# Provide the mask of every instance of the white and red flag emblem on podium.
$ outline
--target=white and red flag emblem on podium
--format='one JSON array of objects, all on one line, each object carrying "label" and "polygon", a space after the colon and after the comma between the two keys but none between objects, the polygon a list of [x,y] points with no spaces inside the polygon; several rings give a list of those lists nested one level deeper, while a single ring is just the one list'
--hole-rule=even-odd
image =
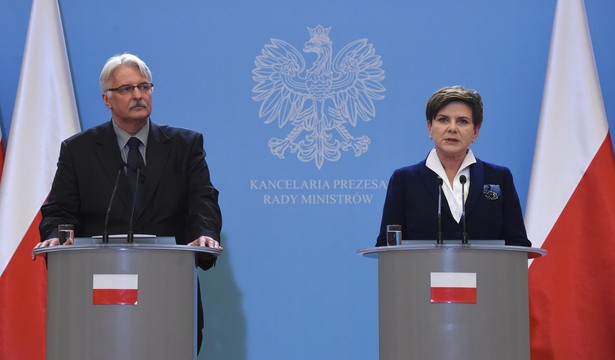
[{"label": "white and red flag emblem on podium", "polygon": [[476,273],[452,272],[432,272],[430,277],[431,289],[431,303],[466,303],[475,304],[477,301],[477,290]]},{"label": "white and red flag emblem on podium", "polygon": [[557,4],[552,37],[525,219],[529,237],[534,246],[546,249],[549,255],[532,261],[529,269],[531,360],[546,360],[615,359],[615,159],[598,78],[583,0],[559,0]]},{"label": "white and red flag emblem on podium", "polygon": [[93,274],[93,289],[92,296],[94,305],[137,305],[138,301],[138,274]]}]

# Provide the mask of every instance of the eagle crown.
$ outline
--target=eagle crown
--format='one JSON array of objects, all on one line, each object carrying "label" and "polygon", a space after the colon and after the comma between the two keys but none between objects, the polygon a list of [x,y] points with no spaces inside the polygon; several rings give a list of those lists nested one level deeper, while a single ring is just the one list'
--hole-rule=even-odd
[{"label": "eagle crown", "polygon": [[314,28],[307,27],[311,38],[310,41],[312,41],[316,43],[325,43],[330,41],[329,34],[331,27],[326,28],[321,25],[319,25]]}]

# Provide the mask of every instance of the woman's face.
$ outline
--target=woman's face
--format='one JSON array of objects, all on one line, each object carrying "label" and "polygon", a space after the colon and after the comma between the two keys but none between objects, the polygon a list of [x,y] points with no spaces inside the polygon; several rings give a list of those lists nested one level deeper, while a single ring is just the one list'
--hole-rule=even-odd
[{"label": "woman's face", "polygon": [[473,143],[479,134],[480,127],[475,127],[473,121],[472,110],[466,103],[459,101],[454,101],[441,108],[432,121],[427,123],[428,132],[435,145],[438,155],[450,158],[464,158],[471,143]]}]

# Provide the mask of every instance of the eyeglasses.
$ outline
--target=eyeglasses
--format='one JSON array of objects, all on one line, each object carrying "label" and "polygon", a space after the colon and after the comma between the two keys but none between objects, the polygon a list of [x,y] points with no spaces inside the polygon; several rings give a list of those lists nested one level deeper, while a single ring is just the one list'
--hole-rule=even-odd
[{"label": "eyeglasses", "polygon": [[153,88],[153,83],[140,83],[142,84],[134,85],[123,85],[116,88],[110,88],[105,91],[110,91],[117,92],[122,95],[132,94],[135,88],[136,88],[141,92],[146,92],[144,93],[150,92]]}]

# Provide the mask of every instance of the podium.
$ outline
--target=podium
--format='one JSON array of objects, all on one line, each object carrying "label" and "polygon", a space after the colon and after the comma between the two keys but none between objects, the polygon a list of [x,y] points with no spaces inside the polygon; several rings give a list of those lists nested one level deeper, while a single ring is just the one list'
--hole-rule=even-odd
[{"label": "podium", "polygon": [[470,244],[425,244],[388,246],[358,250],[360,255],[378,259],[379,303],[379,346],[380,360],[466,360],[487,359],[510,360],[529,360],[528,259],[547,255],[544,249],[513,246]]},{"label": "podium", "polygon": [[141,359],[145,360],[196,359],[197,332],[197,272],[195,257],[198,253],[206,253],[218,257],[220,250],[192,246],[130,243],[93,244],[58,246],[35,249],[34,255],[46,254],[48,266],[47,301],[47,360]]}]

